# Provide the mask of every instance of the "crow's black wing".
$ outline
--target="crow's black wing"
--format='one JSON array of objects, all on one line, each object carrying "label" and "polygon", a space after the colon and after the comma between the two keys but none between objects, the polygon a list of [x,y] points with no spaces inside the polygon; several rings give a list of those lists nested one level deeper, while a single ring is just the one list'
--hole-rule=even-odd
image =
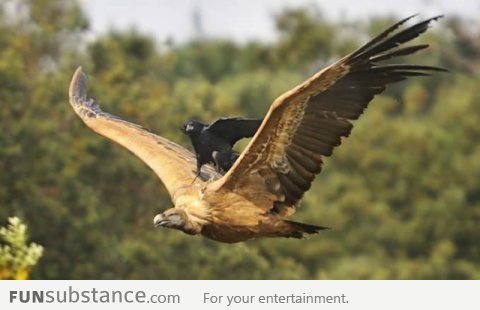
[{"label": "crow's black wing", "polygon": [[232,146],[240,139],[254,136],[260,125],[262,123],[262,119],[249,119],[238,117],[233,117],[229,118],[223,117],[217,120],[208,127],[207,130],[212,133],[222,138],[228,142]]}]

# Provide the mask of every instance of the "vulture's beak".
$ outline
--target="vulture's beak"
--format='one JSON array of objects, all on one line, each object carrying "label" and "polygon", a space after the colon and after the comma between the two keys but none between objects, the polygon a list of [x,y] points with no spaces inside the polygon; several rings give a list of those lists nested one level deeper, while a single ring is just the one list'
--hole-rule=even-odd
[{"label": "vulture's beak", "polygon": [[169,220],[165,219],[163,215],[164,214],[159,214],[155,216],[153,221],[154,227],[156,227],[165,226],[168,222],[169,224]]}]

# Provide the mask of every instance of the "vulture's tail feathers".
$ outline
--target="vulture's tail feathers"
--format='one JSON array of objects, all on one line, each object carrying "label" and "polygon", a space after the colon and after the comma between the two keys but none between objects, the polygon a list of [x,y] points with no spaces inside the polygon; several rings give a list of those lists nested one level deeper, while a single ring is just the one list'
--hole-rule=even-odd
[{"label": "vulture's tail feathers", "polygon": [[318,226],[291,221],[289,221],[285,220],[284,223],[288,225],[289,229],[288,233],[284,237],[291,238],[295,238],[299,239],[303,238],[307,235],[312,234],[317,234],[322,230],[329,229],[329,227]]}]

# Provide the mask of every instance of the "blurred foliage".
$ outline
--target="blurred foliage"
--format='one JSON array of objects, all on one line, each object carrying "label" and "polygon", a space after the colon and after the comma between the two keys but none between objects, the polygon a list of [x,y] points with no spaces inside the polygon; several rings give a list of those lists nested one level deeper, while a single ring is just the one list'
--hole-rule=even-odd
[{"label": "blurred foliage", "polygon": [[279,39],[271,44],[256,42],[240,44],[226,40],[194,39],[190,43],[161,45],[136,31],[121,32],[117,30],[89,41],[84,36],[89,21],[75,1],[47,0],[2,0],[0,11],[0,220],[12,215],[23,218],[31,229],[32,239],[47,249],[32,277],[43,279],[480,279],[480,93],[480,39],[478,30],[456,18],[442,20],[418,41],[430,43],[432,48],[407,58],[405,62],[445,66],[451,73],[415,79],[390,87],[382,96],[378,96],[355,126],[352,134],[326,163],[323,171],[305,198],[294,219],[334,228],[308,240],[270,239],[230,245],[152,227],[152,216],[172,205],[165,189],[153,173],[129,152],[87,129],[71,110],[67,102],[67,87],[74,69],[81,64],[89,75],[92,94],[105,110],[143,125],[168,138],[190,146],[178,128],[186,119],[196,117],[208,122],[220,116],[244,115],[257,118],[263,116],[273,99],[315,72],[358,46],[398,17],[376,18],[369,23],[356,21],[338,22],[326,20],[318,9],[288,10],[275,16]]},{"label": "blurred foliage", "polygon": [[20,280],[27,279],[33,266],[35,266],[42,255],[43,251],[43,247],[34,243],[27,245],[27,228],[18,217],[10,217],[8,220],[8,228],[0,227],[0,241],[6,244],[0,246],[0,279],[11,279]]}]

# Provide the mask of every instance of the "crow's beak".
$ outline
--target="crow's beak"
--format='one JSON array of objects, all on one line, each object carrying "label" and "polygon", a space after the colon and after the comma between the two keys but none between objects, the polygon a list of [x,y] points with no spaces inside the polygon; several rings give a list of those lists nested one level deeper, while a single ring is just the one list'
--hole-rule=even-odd
[{"label": "crow's beak", "polygon": [[188,134],[190,134],[188,133],[192,131],[196,128],[191,124],[187,124],[183,126],[181,130],[182,130],[183,133]]},{"label": "crow's beak", "polygon": [[165,226],[168,222],[169,224],[169,220],[165,219],[163,215],[164,214],[160,214],[156,215],[153,221],[154,227],[156,227]]},{"label": "crow's beak", "polygon": [[184,124],[180,129],[182,132],[182,133],[186,134],[186,128]]}]

